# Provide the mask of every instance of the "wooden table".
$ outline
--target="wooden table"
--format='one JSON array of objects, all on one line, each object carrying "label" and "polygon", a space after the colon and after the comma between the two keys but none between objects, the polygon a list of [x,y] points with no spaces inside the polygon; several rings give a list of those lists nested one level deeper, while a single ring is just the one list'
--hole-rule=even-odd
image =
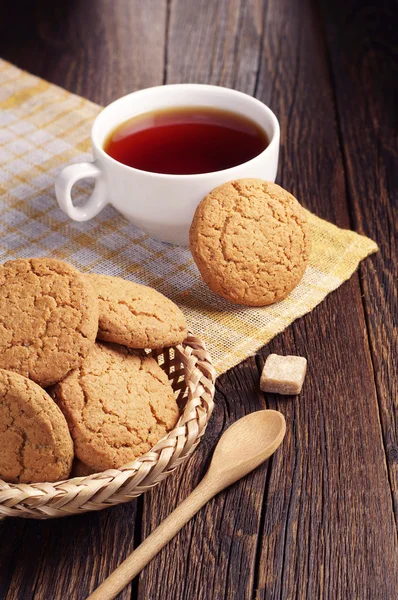
[{"label": "wooden table", "polygon": [[[398,502],[397,323],[397,212],[397,120],[393,85],[397,84],[397,13],[393,2],[338,0],[334,2],[303,0],[86,0],[61,2],[7,2],[0,21],[0,56],[38,75],[101,104],[139,88],[173,82],[202,82],[232,87],[256,96],[271,107],[281,120],[282,140],[279,182],[319,216],[372,237],[380,244],[380,252],[363,263],[358,272],[311,313],[295,323],[269,345],[218,380],[215,412],[203,442],[189,463],[151,493],[131,503],[95,514],[47,522],[7,520],[0,523],[0,600],[44,600],[83,599],[198,483],[221,431],[242,415],[268,406],[283,411],[289,428],[282,448],[267,464],[210,503],[118,598],[148,600],[209,600],[300,599],[395,600],[398,596],[397,531]],[[298,398],[265,397],[259,390],[259,374],[268,352],[308,355],[309,371],[303,394]]]}]

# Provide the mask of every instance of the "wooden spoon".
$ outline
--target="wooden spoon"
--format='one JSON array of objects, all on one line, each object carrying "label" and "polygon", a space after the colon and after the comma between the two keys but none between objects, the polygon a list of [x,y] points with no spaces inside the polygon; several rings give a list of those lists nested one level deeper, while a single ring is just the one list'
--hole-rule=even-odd
[{"label": "wooden spoon", "polygon": [[194,490],[148,537],[86,600],[111,600],[123,589],[205,504],[219,492],[248,474],[272,455],[282,442],[286,429],[285,419],[281,413],[273,410],[262,410],[250,414],[238,420],[227,429],[221,437],[215,449],[209,469],[203,479]]}]

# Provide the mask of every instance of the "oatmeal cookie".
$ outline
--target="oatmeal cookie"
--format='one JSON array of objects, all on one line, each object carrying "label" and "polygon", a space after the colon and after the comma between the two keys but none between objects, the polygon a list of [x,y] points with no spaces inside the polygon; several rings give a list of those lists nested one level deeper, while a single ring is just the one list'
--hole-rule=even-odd
[{"label": "oatmeal cookie", "polygon": [[185,317],[179,308],[170,300],[152,288],[116,277],[101,275],[92,274],[86,275],[93,286],[99,298],[99,328],[97,336],[101,340],[120,344],[133,348],[146,348],[150,349],[173,346],[182,342],[187,334],[187,326]]},{"label": "oatmeal cookie", "polygon": [[92,347],[95,340],[98,327],[98,300],[93,289],[87,282],[84,276],[71,266],[61,261],[49,258],[34,258],[9,261],[0,266],[0,368],[17,372],[45,387],[58,382],[71,370],[79,366]]},{"label": "oatmeal cookie", "polygon": [[0,478],[6,481],[16,483],[53,482],[67,478],[70,472],[73,458],[73,445],[66,420],[59,408],[46,392],[32,381],[14,372],[0,369]]},{"label": "oatmeal cookie", "polygon": [[172,388],[166,375],[153,358],[135,353],[125,348],[109,344],[97,343],[80,368],[71,373],[54,387],[51,393],[66,417],[75,446],[75,454],[83,463],[96,472],[111,468],[118,468],[148,451],[171,429],[175,426],[179,412]]},{"label": "oatmeal cookie", "polygon": [[243,179],[229,182],[218,187],[202,200],[197,209],[190,230],[190,249],[203,279],[214,292],[234,303],[255,306],[269,305],[286,297],[301,279],[307,266],[311,247],[310,232],[304,209],[292,195],[276,184],[257,179]]}]

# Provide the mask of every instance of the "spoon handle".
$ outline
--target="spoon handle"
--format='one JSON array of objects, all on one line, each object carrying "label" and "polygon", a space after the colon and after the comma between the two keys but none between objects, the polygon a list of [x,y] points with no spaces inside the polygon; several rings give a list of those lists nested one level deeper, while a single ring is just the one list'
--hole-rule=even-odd
[{"label": "spoon handle", "polygon": [[215,495],[220,490],[213,486],[209,485],[206,475],[204,478],[188,497],[180,504],[177,507],[120,565],[86,600],[112,600],[152,559],[181,529],[200,509],[203,505]]}]

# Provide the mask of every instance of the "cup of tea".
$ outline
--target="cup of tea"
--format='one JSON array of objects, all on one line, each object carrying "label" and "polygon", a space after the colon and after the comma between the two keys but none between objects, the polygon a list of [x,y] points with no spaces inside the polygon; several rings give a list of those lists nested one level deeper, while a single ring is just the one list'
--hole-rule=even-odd
[{"label": "cup of tea", "polygon": [[[109,203],[127,219],[155,239],[176,244],[187,245],[192,218],[199,203],[212,189],[230,180],[251,177],[274,181],[277,173],[280,133],[278,120],[272,111],[260,101],[239,91],[216,86],[197,84],[175,84],[144,89],[124,96],[104,108],[94,122],[91,134],[94,161],[66,166],[56,178],[55,189],[59,206],[75,221],[85,221],[94,217]],[[95,187],[92,194],[82,206],[74,206],[71,195],[73,184],[84,178],[96,178]]]}]

